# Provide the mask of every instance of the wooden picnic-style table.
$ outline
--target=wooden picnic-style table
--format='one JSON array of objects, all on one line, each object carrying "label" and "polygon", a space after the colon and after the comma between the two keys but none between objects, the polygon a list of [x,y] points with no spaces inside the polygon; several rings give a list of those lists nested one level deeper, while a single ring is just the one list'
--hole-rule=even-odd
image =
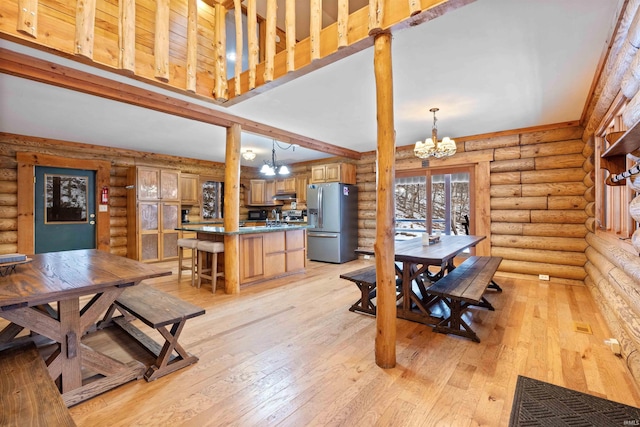
[{"label": "wooden picnic-style table", "polygon": [[[396,241],[394,254],[396,274],[402,281],[402,303],[397,308],[397,317],[430,325],[436,325],[441,319],[432,316],[429,307],[436,299],[428,295],[427,289],[430,283],[425,285],[425,278],[430,282],[435,282],[444,276],[448,272],[455,268],[454,258],[467,249],[476,245],[485,238],[485,236],[463,235],[441,235],[439,242],[423,245],[421,236],[405,240]],[[357,248],[358,253],[368,255],[375,255],[373,248]],[[429,267],[437,267],[437,271],[431,271]]]},{"label": "wooden picnic-style table", "polygon": [[[58,348],[47,358],[46,363],[51,377],[58,382],[62,396],[68,407],[134,379],[142,377],[146,368],[142,363],[135,361],[124,364],[92,349],[81,342],[82,336],[95,325],[100,315],[105,312],[126,288],[137,285],[144,279],[169,275],[171,271],[105,252],[91,249],[29,255],[33,262],[18,266],[14,272],[0,278],[0,316],[11,322],[0,333],[0,348],[7,347],[25,337],[15,338],[25,329],[48,338],[56,343]],[[89,382],[83,383],[83,369],[103,377]],[[87,302],[83,304],[81,300],[84,296]]]}]

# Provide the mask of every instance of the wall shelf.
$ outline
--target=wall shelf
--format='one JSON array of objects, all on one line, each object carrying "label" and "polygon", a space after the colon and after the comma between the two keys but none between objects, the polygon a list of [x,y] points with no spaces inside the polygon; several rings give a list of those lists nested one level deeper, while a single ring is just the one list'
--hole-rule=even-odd
[{"label": "wall shelf", "polygon": [[[611,135],[611,145],[601,156],[601,167],[608,170],[611,176],[619,174],[627,170],[627,166],[626,155],[640,149],[640,121],[635,124],[627,132],[615,132],[610,134],[605,137],[608,141]],[[607,179],[607,185],[626,185],[626,180],[624,180],[614,183]]]}]

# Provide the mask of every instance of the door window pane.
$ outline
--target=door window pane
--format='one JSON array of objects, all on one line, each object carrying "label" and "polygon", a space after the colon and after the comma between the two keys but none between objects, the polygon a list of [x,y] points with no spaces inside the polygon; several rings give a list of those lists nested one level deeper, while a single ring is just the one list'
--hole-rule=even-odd
[{"label": "door window pane", "polygon": [[84,176],[58,175],[54,175],[46,174],[44,182],[45,188],[45,200],[46,210],[45,223],[56,223],[67,222],[87,223],[88,201],[88,177]]}]

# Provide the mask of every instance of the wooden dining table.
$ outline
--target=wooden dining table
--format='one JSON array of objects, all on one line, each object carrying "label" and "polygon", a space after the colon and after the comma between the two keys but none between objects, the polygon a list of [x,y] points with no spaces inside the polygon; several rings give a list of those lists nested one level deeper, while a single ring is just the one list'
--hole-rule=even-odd
[{"label": "wooden dining table", "polygon": [[[138,361],[123,363],[96,351],[81,342],[82,336],[95,326],[98,319],[127,287],[134,286],[149,278],[170,275],[172,271],[94,249],[87,249],[30,255],[31,262],[17,266],[15,272],[0,278],[0,317],[11,322],[0,331],[0,348],[10,346],[15,343],[40,336],[48,338],[48,342],[55,345],[55,349],[45,360],[50,375],[56,382],[67,406],[71,406],[129,381],[143,377],[146,367]],[[31,331],[28,336],[18,336],[24,330]],[[90,380],[82,376],[88,373],[92,374]]]},{"label": "wooden dining table", "polygon": [[[439,299],[430,296],[427,290],[430,284],[440,279],[448,272],[455,268],[454,258],[467,249],[473,247],[483,240],[486,236],[464,235],[441,235],[439,241],[425,245],[421,236],[405,240],[395,241],[394,255],[396,274],[400,281],[402,298],[397,299],[402,302],[397,306],[397,317],[430,325],[435,325],[442,319],[438,316],[433,316],[431,308]],[[357,248],[358,253],[368,255],[375,255],[373,248]]]}]

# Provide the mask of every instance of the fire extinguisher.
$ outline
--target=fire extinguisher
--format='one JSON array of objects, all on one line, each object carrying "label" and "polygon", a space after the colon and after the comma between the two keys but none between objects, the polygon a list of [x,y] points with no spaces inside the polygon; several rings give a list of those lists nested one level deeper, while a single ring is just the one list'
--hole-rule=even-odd
[{"label": "fire extinguisher", "polygon": [[108,187],[104,186],[102,189],[101,194],[101,204],[108,204],[109,191]]}]

